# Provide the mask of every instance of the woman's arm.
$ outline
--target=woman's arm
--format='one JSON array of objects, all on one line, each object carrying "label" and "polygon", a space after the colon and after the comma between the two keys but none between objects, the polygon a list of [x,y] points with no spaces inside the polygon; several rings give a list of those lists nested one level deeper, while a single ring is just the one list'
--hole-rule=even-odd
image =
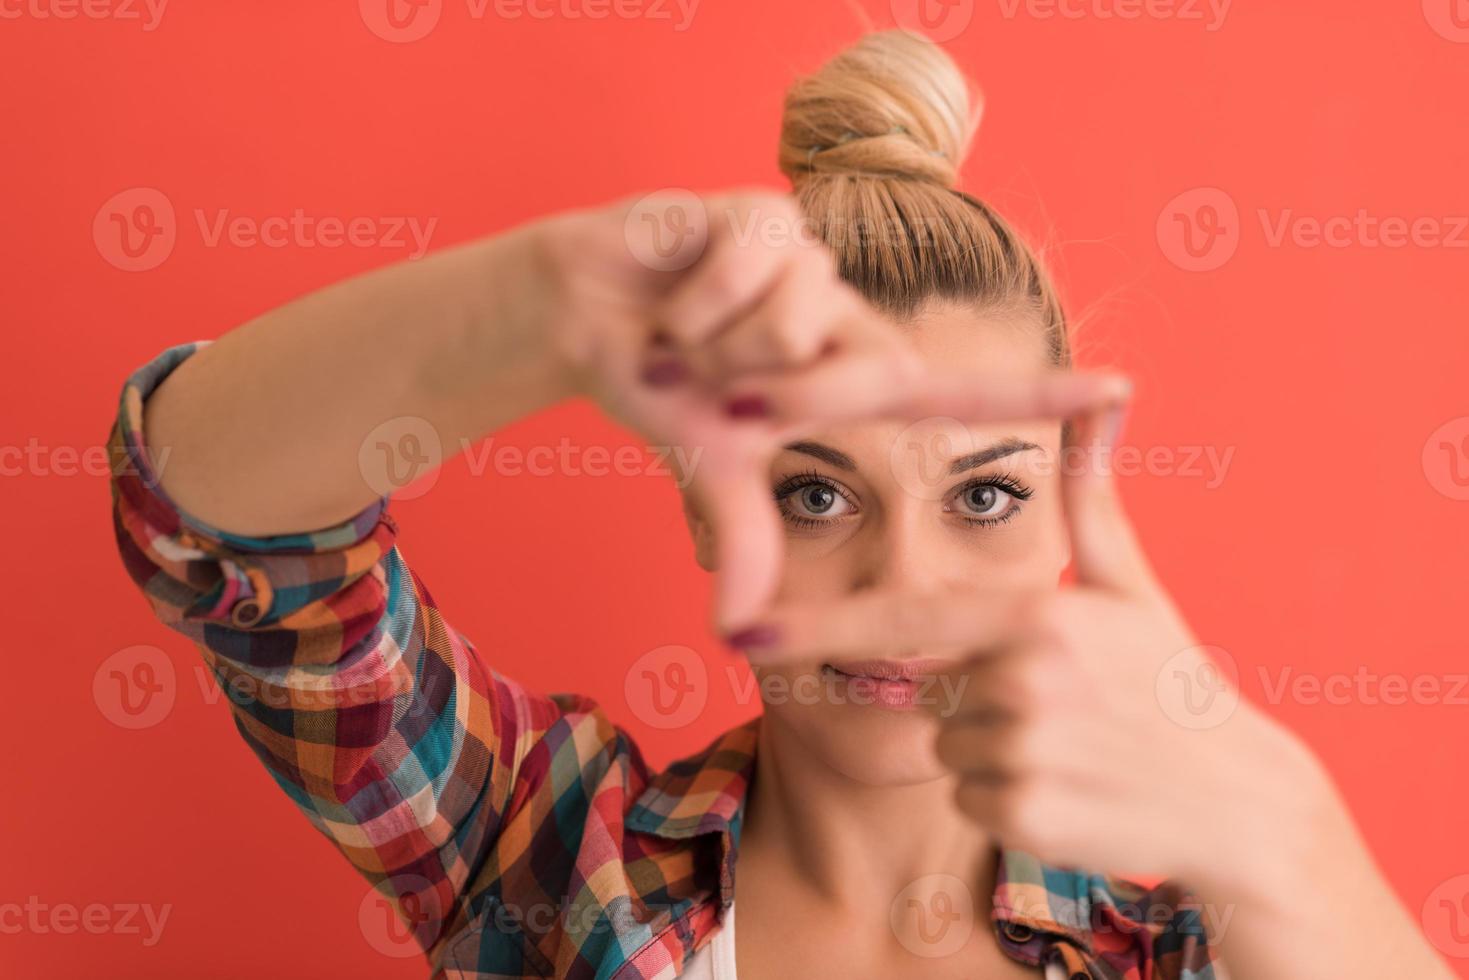
[{"label": "woman's arm", "polygon": [[1224,848],[1194,882],[1198,896],[1222,926],[1215,938],[1233,977],[1239,980],[1319,976],[1358,980],[1398,977],[1420,980],[1450,980],[1455,975],[1432,947],[1380,871],[1328,775],[1313,758],[1298,773],[1298,791],[1283,799],[1255,801],[1256,821],[1272,828],[1248,849]]},{"label": "woman's arm", "polygon": [[[792,243],[740,242],[716,216],[800,218],[789,198],[766,195],[710,200],[707,251],[680,268],[662,269],[636,235],[654,230],[621,207],[554,218],[487,241],[359,277],[283,307],[208,345],[170,349],[128,380],[113,435],[115,528],[124,565],[161,620],[197,645],[228,701],[240,733],[287,795],[377,889],[400,905],[417,941],[433,955],[451,937],[468,936],[498,873],[492,848],[549,773],[621,766],[632,789],[634,762],[612,756],[624,740],[585,698],[534,696],[486,664],[449,622],[397,547],[397,528],[359,464],[364,437],[383,424],[409,416],[432,425],[447,457],[480,434],[569,394],[588,394],[620,419],[672,445],[740,444],[753,427],[726,414],[719,379],[756,360],[785,386],[772,400],[799,394],[783,370],[809,360],[820,384],[846,368],[878,380],[902,377],[912,353],[835,276],[825,250]],[[641,359],[661,326],[663,363],[690,362],[687,385],[657,385],[639,375]],[[750,503],[772,512],[766,473],[751,468],[738,474]],[[591,803],[571,796],[596,784],[574,780],[555,803],[559,815]],[[693,485],[718,485],[721,468],[704,465]],[[719,348],[692,366],[698,346]]]},{"label": "woman's arm", "polygon": [[445,458],[485,433],[573,393],[570,366],[551,338],[542,226],[532,226],[360,276],[288,303],[229,333],[179,365],[146,402],[148,441],[165,492],[186,512],[214,526],[242,535],[261,536],[305,531],[335,525],[371,504],[382,491],[362,471],[358,449],[373,430],[396,419],[423,419],[435,429]]}]

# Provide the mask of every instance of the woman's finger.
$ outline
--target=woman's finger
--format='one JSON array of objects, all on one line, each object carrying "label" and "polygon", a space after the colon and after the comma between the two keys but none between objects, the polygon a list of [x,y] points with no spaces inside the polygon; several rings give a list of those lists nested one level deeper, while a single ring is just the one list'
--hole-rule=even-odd
[{"label": "woman's finger", "polygon": [[1002,647],[1026,627],[1037,593],[1023,590],[998,590],[955,593],[870,592],[827,601],[780,604],[764,611],[756,622],[727,637],[730,644],[746,652],[752,661],[761,663],[824,659],[850,655],[901,656],[917,647],[952,650],[956,660]]},{"label": "woman's finger", "polygon": [[871,418],[901,418],[915,420],[936,417],[950,417],[969,422],[1035,419],[1063,419],[1125,403],[1131,387],[1127,379],[1117,374],[1050,371],[1030,376],[977,376],[972,373],[922,371],[916,353],[899,343],[863,339],[805,369],[761,377],[738,377],[727,386],[726,404],[733,407],[758,406],[758,414],[796,425],[833,424]]},{"label": "woman's finger", "polygon": [[785,237],[771,241],[757,231],[772,221],[793,229],[802,216],[793,200],[777,195],[758,195],[721,202],[719,210],[707,216],[709,240],[700,258],[687,270],[653,312],[660,333],[679,346],[690,349],[708,341],[753,308],[779,282],[785,269],[795,262],[811,261],[811,253],[820,256],[822,246]]},{"label": "woman's finger", "polygon": [[703,345],[689,352],[697,371],[708,377],[726,379],[736,375],[803,367],[813,362],[840,333],[842,323],[836,313],[855,307],[856,297],[846,295],[851,289],[836,277],[828,259],[814,250],[786,265],[774,286],[749,310]]},{"label": "woman's finger", "polygon": [[733,466],[717,458],[703,461],[695,468],[695,480],[690,490],[713,530],[718,567],[716,586],[716,618],[719,629],[726,631],[742,629],[768,605],[779,587],[784,543],[783,527],[771,497],[769,478],[762,460]]},{"label": "woman's finger", "polygon": [[1123,507],[1113,471],[1113,456],[1126,404],[1099,407],[1074,417],[1067,429],[1067,439],[1063,451],[1063,475],[1062,492],[1077,584],[1131,593],[1147,590],[1153,581],[1149,563]]}]

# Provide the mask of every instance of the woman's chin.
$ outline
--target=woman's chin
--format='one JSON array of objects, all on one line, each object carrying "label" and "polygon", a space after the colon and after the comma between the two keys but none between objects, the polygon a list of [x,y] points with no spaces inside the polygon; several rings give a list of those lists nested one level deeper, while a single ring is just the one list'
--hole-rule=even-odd
[{"label": "woman's chin", "polygon": [[781,712],[785,727],[805,744],[806,752],[817,757],[828,767],[854,781],[871,786],[910,786],[945,778],[949,774],[935,755],[934,744],[938,724],[928,713],[918,710],[848,703],[840,705],[831,704],[796,710],[800,717],[789,717],[790,712]]}]

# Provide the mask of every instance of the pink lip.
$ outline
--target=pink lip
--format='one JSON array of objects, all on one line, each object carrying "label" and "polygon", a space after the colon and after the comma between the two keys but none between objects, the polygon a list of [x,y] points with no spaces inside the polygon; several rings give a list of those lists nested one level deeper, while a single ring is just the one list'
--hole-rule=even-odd
[{"label": "pink lip", "polygon": [[916,706],[919,695],[926,686],[921,683],[922,678],[933,676],[952,666],[952,661],[929,659],[900,661],[886,660],[845,662],[839,665],[827,663],[826,667],[844,678],[847,694],[853,703],[902,710],[912,709]]},{"label": "pink lip", "polygon": [[839,672],[855,678],[866,678],[891,681],[911,681],[918,677],[934,675],[953,668],[954,661],[929,658],[910,660],[878,660],[843,662],[832,662],[828,665]]}]

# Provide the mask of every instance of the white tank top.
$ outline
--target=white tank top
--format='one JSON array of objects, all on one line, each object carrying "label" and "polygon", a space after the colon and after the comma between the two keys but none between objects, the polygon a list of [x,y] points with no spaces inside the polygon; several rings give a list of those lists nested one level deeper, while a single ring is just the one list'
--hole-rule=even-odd
[{"label": "white tank top", "polygon": [[734,921],[735,906],[732,902],[726,911],[720,926],[714,934],[710,942],[695,952],[686,964],[685,969],[681,976],[690,980],[736,980],[735,963],[735,942]]},{"label": "white tank top", "polygon": [[[736,980],[735,953],[735,904],[731,903],[720,926],[713,936],[710,942],[697,951],[688,961],[682,976],[686,980]],[[1059,963],[1051,963],[1046,966],[1044,980],[1064,980],[1066,974]]]}]

